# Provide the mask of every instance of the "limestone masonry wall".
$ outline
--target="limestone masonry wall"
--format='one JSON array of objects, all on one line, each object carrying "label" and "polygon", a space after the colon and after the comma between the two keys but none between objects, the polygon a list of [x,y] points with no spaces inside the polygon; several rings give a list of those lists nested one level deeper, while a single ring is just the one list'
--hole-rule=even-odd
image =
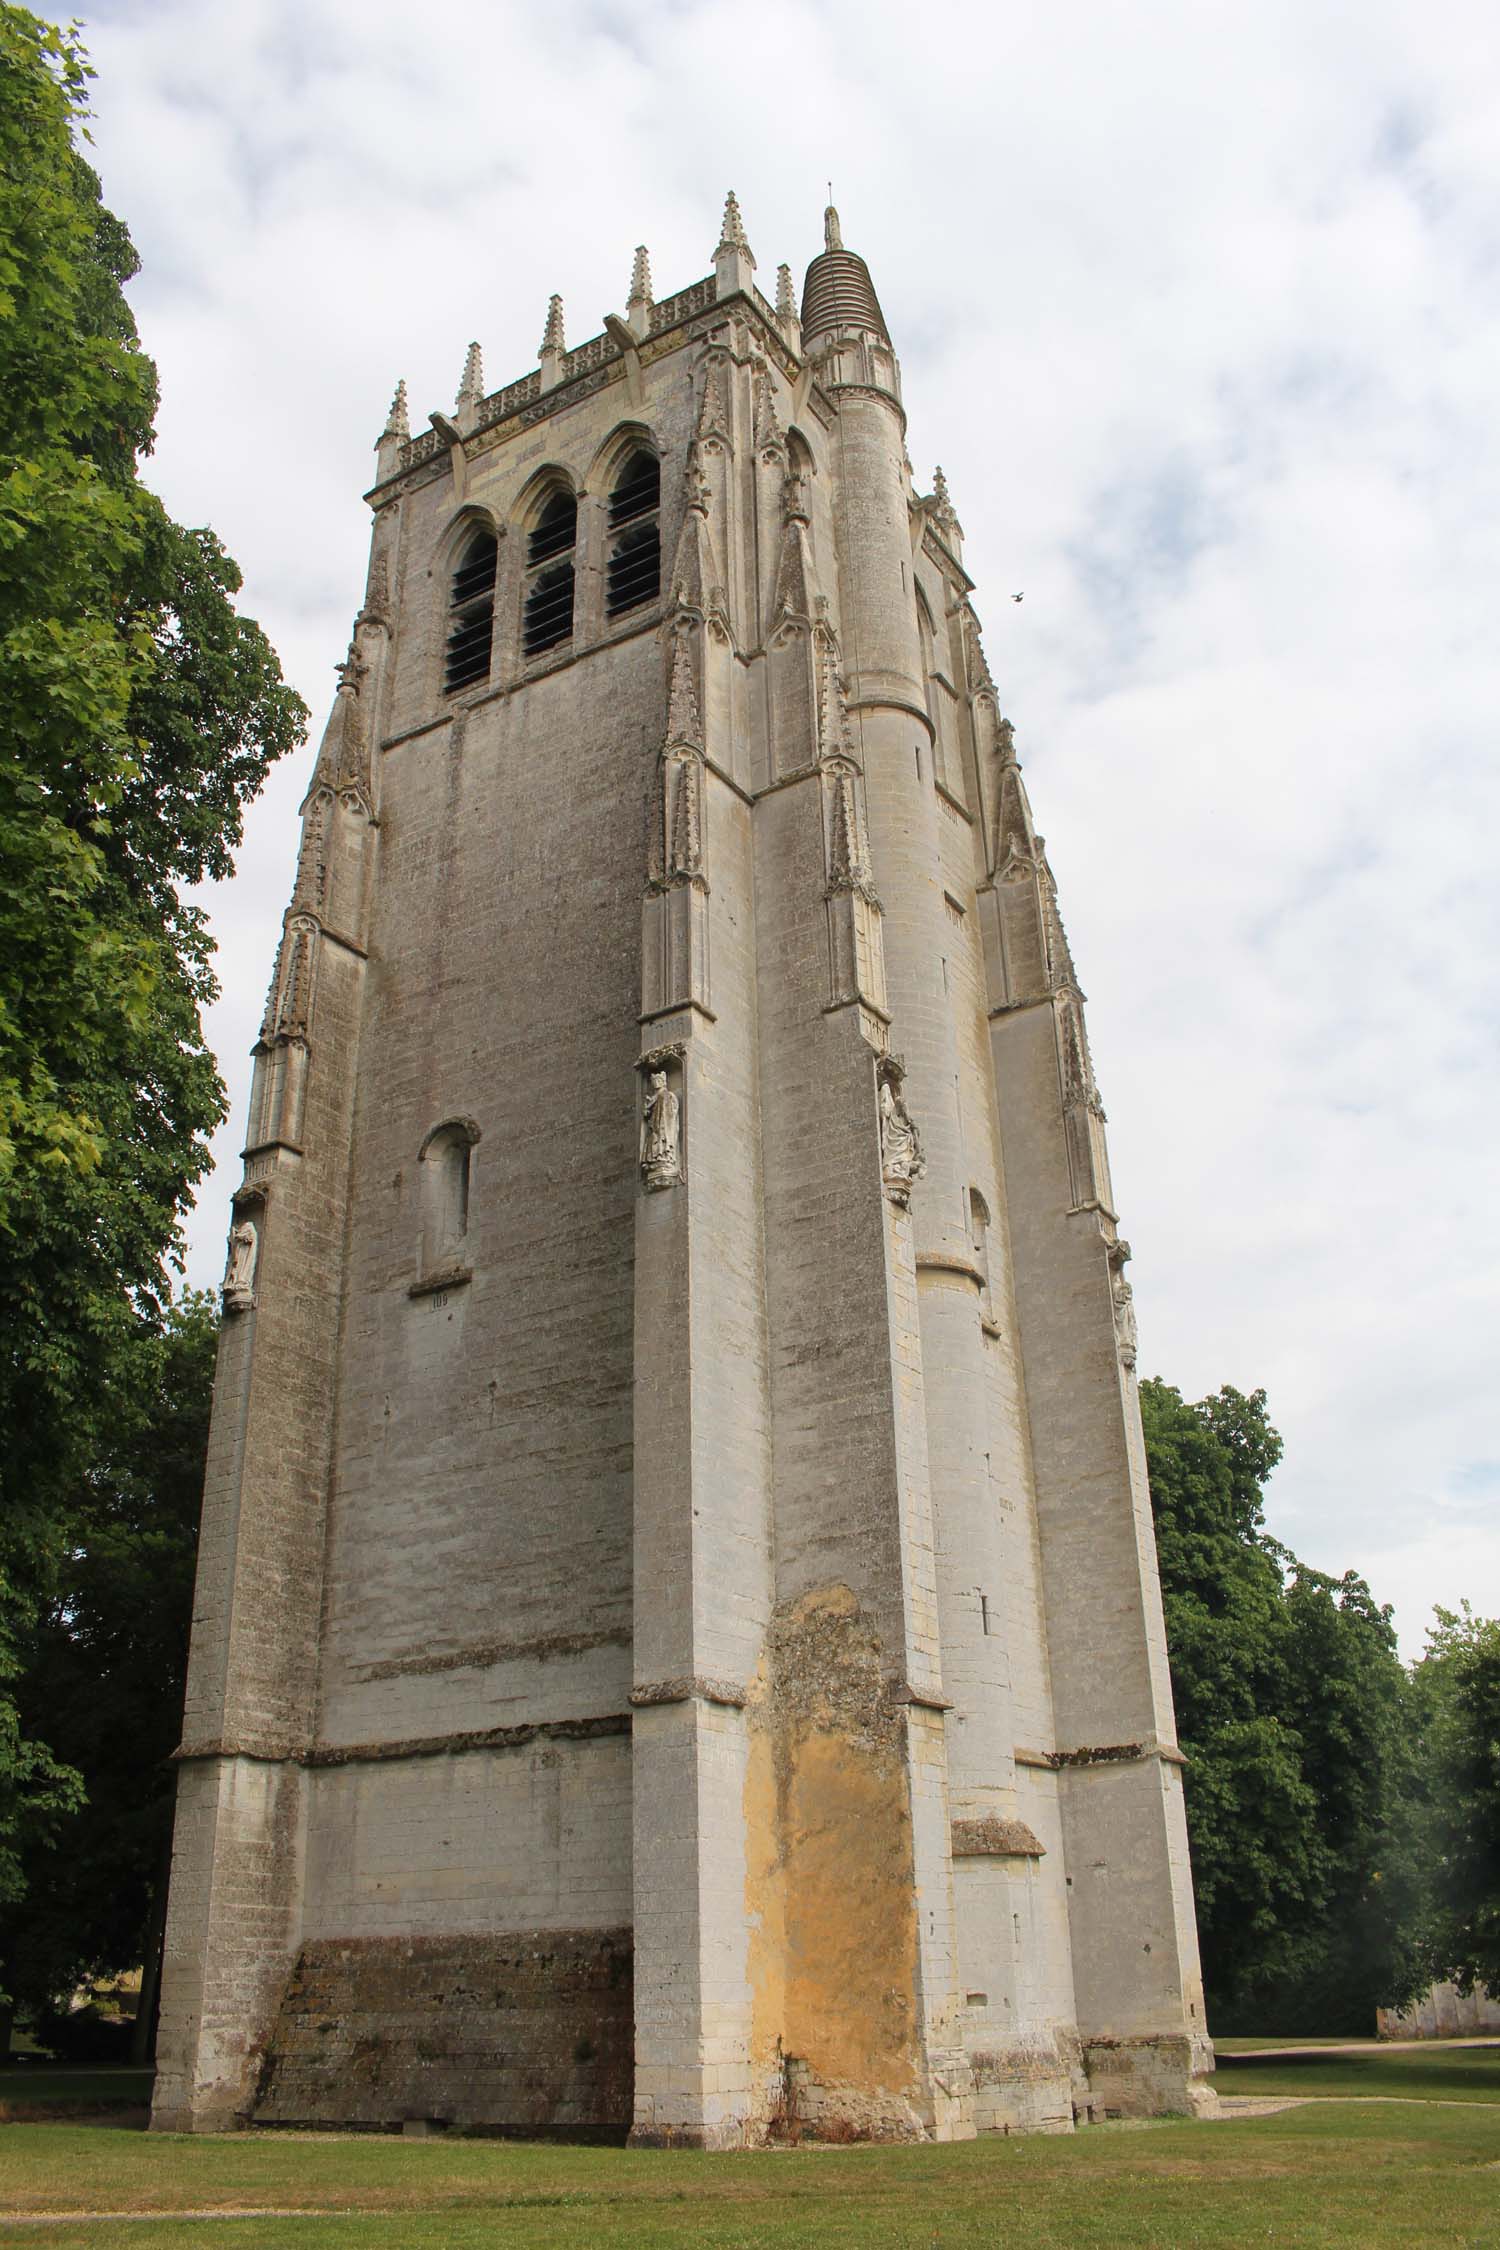
[{"label": "limestone masonry wall", "polygon": [[412,2120],[531,2133],[622,2136],[629,2120],[632,2078],[631,1950],[628,1931],[551,1930],[492,1937],[322,1940],[305,1945],[284,1993],[256,2110],[260,2122],[391,2128]]},{"label": "limestone masonry wall", "polygon": [[655,2146],[1070,2128],[1080,2115],[1200,2107],[1208,2050],[1135,1381],[1135,1327],[1076,972],[979,631],[947,484],[914,485],[898,364],[870,276],[830,214],[799,308],[785,268],[769,303],[731,196],[711,277],[658,304],[639,252],[626,317],[570,353],[555,299],[535,372],[487,396],[474,348],[455,409],[412,438],[403,387],[378,444],[368,587],[308,791],[295,877],[263,1027],[231,1240],[181,1764],[155,2123],[194,2130],[257,2123],[625,2134]]}]

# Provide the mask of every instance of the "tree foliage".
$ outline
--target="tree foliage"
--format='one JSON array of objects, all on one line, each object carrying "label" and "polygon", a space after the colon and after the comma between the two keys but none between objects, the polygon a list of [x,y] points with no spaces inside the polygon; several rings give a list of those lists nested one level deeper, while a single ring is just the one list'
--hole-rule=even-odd
[{"label": "tree foliage", "polygon": [[1261,1492],[1283,1449],[1260,1390],[1246,1396],[1230,1387],[1193,1405],[1166,1383],[1151,1380],[1141,1393],[1179,1735],[1189,1760],[1186,1795],[1210,2020],[1224,2030],[1370,2029],[1373,2008],[1409,1999],[1429,1975],[1415,1761],[1409,1683],[1398,1658],[1391,1618],[1353,1571],[1337,1580],[1304,1565],[1265,1533]]},{"label": "tree foliage", "polygon": [[1458,1613],[1441,1609],[1414,1678],[1428,1768],[1428,1838],[1431,1856],[1434,1945],[1441,1966],[1467,1990],[1477,1982],[1500,1994],[1500,1620],[1477,1618],[1465,1602]]},{"label": "tree foliage", "polygon": [[20,1858],[77,1800],[77,1786],[40,1738],[21,1731],[10,1693],[21,1639],[52,1597],[72,1509],[104,1441],[130,1414],[140,1328],[160,1328],[182,1213],[209,1164],[208,1136],[223,1114],[223,1086],[202,1037],[200,1009],[213,994],[208,931],[187,887],[228,872],[242,817],[270,762],[299,741],[306,715],[260,630],[233,609],[240,574],[211,532],[177,526],[136,474],[152,443],[157,381],[123,294],[136,254],[77,149],[89,70],[75,36],[0,4],[0,1333],[0,1899],[17,1892]]},{"label": "tree foliage", "polygon": [[171,1753],[176,1746],[183,1698],[198,1523],[218,1327],[215,1300],[202,1292],[177,1301],[160,1330],[136,1330],[132,1414],[105,1439],[78,1498],[52,1596],[25,1634],[17,1693],[23,1725],[46,1736],[55,1753],[82,1777],[83,1800],[22,1852],[25,1895],[6,1917],[0,1984],[37,2012],[87,1978],[152,1964],[160,1932],[174,1793]]}]

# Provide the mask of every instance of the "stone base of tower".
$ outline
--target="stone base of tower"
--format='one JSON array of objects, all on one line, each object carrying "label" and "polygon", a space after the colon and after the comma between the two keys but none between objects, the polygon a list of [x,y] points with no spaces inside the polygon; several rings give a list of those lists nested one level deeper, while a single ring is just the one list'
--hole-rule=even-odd
[{"label": "stone base of tower", "polygon": [[629,2134],[630,2147],[719,2151],[777,2147],[804,2141],[829,2144],[937,2142],[975,2138],[967,2097],[952,2098],[947,2094],[923,2095],[919,2089],[883,2091],[820,2080],[804,2065],[791,2060],[752,2114],[708,2123],[640,2122],[643,2104],[637,2099],[638,2120]]},{"label": "stone base of tower", "polygon": [[1092,2038],[1085,2042],[1083,2056],[1095,2116],[1143,2117],[1160,2115],[1217,2116],[1219,2103],[1210,2083],[1214,2067],[1213,2043],[1203,2035],[1166,2035],[1157,2037]]},{"label": "stone base of tower", "polygon": [[975,2128],[980,2135],[1071,2131],[1079,2114],[1086,2111],[1088,2099],[1077,2036],[1060,2032],[1055,2037],[1032,2036],[998,2047],[973,2047],[969,2056],[974,2080],[973,2112]]},{"label": "stone base of tower", "polygon": [[242,2129],[253,2105],[266,2038],[295,1949],[295,1874],[303,1809],[303,1772],[294,1761],[226,1754],[195,1757],[179,1766],[173,1874],[165,1947],[151,2127],[158,2131],[212,2133]]},{"label": "stone base of tower", "polygon": [[551,1930],[326,1940],[304,1946],[285,1993],[263,2067],[254,2123],[388,2129],[423,2120],[472,2131],[622,2140],[629,2120],[632,2083],[632,1948],[629,1930]]}]

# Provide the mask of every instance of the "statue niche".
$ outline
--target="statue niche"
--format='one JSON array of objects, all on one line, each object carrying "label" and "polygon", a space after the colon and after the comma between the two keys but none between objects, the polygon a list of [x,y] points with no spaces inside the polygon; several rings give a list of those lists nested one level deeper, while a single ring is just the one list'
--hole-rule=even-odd
[{"label": "statue niche", "polygon": [[1112,1294],[1115,1328],[1120,1360],[1125,1370],[1133,1372],[1136,1368],[1138,1352],[1138,1331],[1131,1284],[1121,1276],[1114,1282]]},{"label": "statue niche", "polygon": [[902,1210],[909,1208],[912,1186],[924,1175],[926,1168],[917,1131],[900,1095],[905,1071],[894,1057],[884,1057],[877,1066],[882,1175],[885,1191],[890,1201]]},{"label": "statue niche", "polygon": [[642,1116],[640,1142],[640,1163],[645,1183],[649,1190],[664,1189],[677,1183],[682,1177],[680,1141],[680,1100],[670,1086],[664,1069],[656,1069],[649,1072]]},{"label": "statue niche", "polygon": [[258,1255],[258,1231],[247,1209],[236,1213],[229,1237],[228,1254],[222,1289],[222,1303],[225,1313],[252,1309],[255,1303],[254,1284]]}]

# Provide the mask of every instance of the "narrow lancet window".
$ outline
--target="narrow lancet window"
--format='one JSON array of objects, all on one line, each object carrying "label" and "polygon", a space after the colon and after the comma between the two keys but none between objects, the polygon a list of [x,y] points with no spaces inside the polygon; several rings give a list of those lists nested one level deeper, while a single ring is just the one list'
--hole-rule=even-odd
[{"label": "narrow lancet window", "polygon": [[993,1318],[989,1249],[990,1214],[984,1198],[977,1188],[970,1188],[969,1195],[970,1232],[981,1283],[981,1313],[987,1321]]},{"label": "narrow lancet window", "polygon": [[577,534],[577,502],[571,493],[557,490],[547,500],[530,533],[527,550],[527,579],[523,628],[523,653],[530,658],[572,637],[575,575],[571,557]]},{"label": "narrow lancet window", "polygon": [[478,530],[462,549],[452,577],[444,682],[445,692],[451,693],[488,679],[491,661],[498,543],[492,534]]},{"label": "narrow lancet window", "polygon": [[639,447],[625,461],[610,495],[609,518],[612,541],[608,562],[607,589],[608,614],[614,617],[657,598],[660,590],[660,534],[657,514],[660,497],[660,465],[655,455]]}]

